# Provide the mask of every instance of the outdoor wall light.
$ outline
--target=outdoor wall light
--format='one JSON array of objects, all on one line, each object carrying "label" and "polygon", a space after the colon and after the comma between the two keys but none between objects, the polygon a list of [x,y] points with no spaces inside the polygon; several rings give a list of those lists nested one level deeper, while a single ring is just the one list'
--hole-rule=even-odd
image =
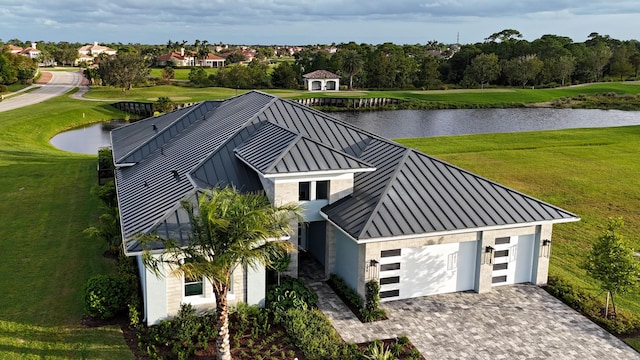
[{"label": "outdoor wall light", "polygon": [[370,259],[372,260],[367,261],[368,266],[367,267],[368,279],[377,279],[378,277],[378,266],[379,262],[375,259]]},{"label": "outdoor wall light", "polygon": [[493,253],[494,249],[492,246],[486,246],[484,250],[484,264],[492,264],[493,257]]},{"label": "outdoor wall light", "polygon": [[550,248],[551,240],[547,239],[544,239],[542,242],[542,247],[541,256],[549,258],[550,256]]}]

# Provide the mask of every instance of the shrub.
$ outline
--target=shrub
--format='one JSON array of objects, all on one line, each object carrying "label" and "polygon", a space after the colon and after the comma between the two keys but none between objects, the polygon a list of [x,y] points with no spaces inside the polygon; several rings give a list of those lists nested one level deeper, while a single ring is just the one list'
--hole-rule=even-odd
[{"label": "shrub", "polygon": [[336,359],[354,359],[356,356],[352,347],[345,344],[335,330],[330,322],[321,311],[315,309],[308,311],[301,309],[289,309],[284,316],[284,324],[285,330],[294,340],[295,345],[300,349],[309,360]]},{"label": "shrub", "polygon": [[604,310],[604,304],[592,295],[562,279],[555,276],[549,276],[548,285],[546,289],[549,293],[574,309],[582,313],[611,333],[619,335],[629,334],[640,330],[640,319],[634,314],[619,311],[616,317],[607,318],[602,317]]},{"label": "shrub", "polygon": [[363,298],[352,288],[339,276],[335,273],[330,274],[329,282],[339,295],[341,295],[348,301],[356,308],[357,308],[360,313],[364,307]]},{"label": "shrub", "polygon": [[362,310],[362,317],[365,322],[375,321],[383,319],[386,317],[386,312],[382,309],[380,309],[380,295],[379,297],[380,286],[377,280],[373,279],[367,282],[365,286],[365,304]]},{"label": "shrub", "polygon": [[109,319],[114,317],[122,312],[126,309],[126,303],[128,296],[126,284],[122,281],[120,277],[113,275],[97,275],[88,279],[84,286],[84,306],[86,311],[89,316],[100,319]]},{"label": "shrub", "polygon": [[281,278],[280,285],[275,285],[270,287],[267,293],[266,301],[268,310],[272,311],[277,319],[281,316],[283,312],[293,308],[298,308],[305,309],[317,307],[318,298],[316,293],[305,286],[303,282],[298,279],[285,276]]}]

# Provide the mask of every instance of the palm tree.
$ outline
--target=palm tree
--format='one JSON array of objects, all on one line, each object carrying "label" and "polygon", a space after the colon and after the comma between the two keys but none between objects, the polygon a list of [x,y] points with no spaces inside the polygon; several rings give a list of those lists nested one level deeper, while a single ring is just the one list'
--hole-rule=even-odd
[{"label": "palm tree", "polygon": [[[183,207],[191,218],[191,234],[188,244],[182,246],[175,240],[146,235],[140,238],[144,248],[143,263],[159,277],[162,265],[168,265],[174,274],[180,275],[190,278],[205,278],[211,282],[216,301],[217,360],[231,360],[230,355],[227,296],[231,282],[232,273],[239,266],[243,268],[255,268],[261,265],[269,266],[283,251],[293,251],[291,242],[280,239],[291,232],[292,221],[300,220],[300,208],[296,205],[273,206],[263,193],[241,193],[233,187],[209,190],[198,198],[198,208],[199,214],[195,214],[193,207],[190,202],[183,202]],[[165,247],[164,253],[157,255],[152,255],[149,244],[156,241],[161,241]]]},{"label": "palm tree", "polygon": [[210,53],[209,44],[207,40],[203,40],[200,45],[200,47],[196,49],[198,55],[201,59],[202,65],[203,67],[205,64],[205,60],[209,54]]},{"label": "palm tree", "polygon": [[346,50],[342,58],[342,70],[349,75],[349,90],[353,89],[353,77],[362,70],[363,66],[363,62],[361,56],[357,51],[353,50]]}]

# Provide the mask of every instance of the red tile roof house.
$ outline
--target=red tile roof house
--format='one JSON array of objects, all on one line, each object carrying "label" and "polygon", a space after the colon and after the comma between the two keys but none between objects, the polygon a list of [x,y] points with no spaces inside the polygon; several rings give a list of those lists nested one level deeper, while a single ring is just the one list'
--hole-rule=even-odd
[{"label": "red tile roof house", "polygon": [[111,48],[106,46],[99,45],[97,41],[92,44],[84,45],[78,49],[78,57],[75,62],[76,66],[82,62],[86,62],[88,64],[92,64],[97,56],[104,53],[110,56],[116,55],[117,50]]},{"label": "red tile roof house", "polygon": [[[324,267],[325,275],[336,273],[363,297],[367,280],[376,279],[380,282],[382,302],[460,291],[490,292],[493,287],[518,283],[547,284],[553,224],[580,220],[576,215],[415,150],[368,132],[301,104],[255,90],[223,101],[207,101],[163,115],[142,120],[114,130],[111,134],[117,194],[125,254],[136,259],[139,265],[145,321],[148,325],[175,316],[184,302],[205,309],[216,308],[212,287],[205,279],[187,280],[164,269],[165,277],[157,277],[142,264],[142,248],[135,236],[140,233],[153,233],[166,238],[188,241],[190,222],[181,200],[194,202],[198,192],[218,186],[232,185],[243,191],[263,191],[273,204],[298,203],[303,205],[305,218],[287,239],[300,249],[291,255],[289,275],[298,276],[299,252],[305,251]],[[235,270],[228,301],[263,305],[265,300],[265,267]]]},{"label": "red tile roof house", "polygon": [[184,67],[195,66],[195,58],[192,54],[186,53],[184,48],[180,48],[180,52],[173,52],[156,57],[156,66],[171,66]]},{"label": "red tile roof house", "polygon": [[317,70],[310,73],[303,75],[305,87],[306,87],[308,91],[338,91],[340,87],[340,76],[326,70]]},{"label": "red tile roof house", "polygon": [[[36,48],[38,43],[32,42],[30,47],[17,52],[18,54],[34,59],[38,58],[41,54],[41,51]],[[16,48],[18,47],[13,47]],[[13,48],[12,51],[13,53]]]},{"label": "red tile roof house", "polygon": [[200,66],[207,67],[215,68],[219,68],[224,67],[225,63],[226,60],[223,58],[214,54],[208,54],[206,58],[198,60]]}]

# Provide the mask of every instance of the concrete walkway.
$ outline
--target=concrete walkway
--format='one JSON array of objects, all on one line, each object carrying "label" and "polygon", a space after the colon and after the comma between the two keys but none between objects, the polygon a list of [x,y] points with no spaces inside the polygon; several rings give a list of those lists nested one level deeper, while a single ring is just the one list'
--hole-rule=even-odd
[{"label": "concrete walkway", "polygon": [[533,285],[520,285],[497,287],[491,293],[479,294],[469,292],[438,295],[383,303],[383,307],[389,316],[388,320],[364,324],[359,321],[329,287],[322,281],[323,275],[309,275],[308,271],[301,270],[300,278],[319,295],[319,307],[328,318],[345,341],[357,343],[406,335],[426,359],[578,359],[582,360],[623,359],[640,359],[640,354],[580,314],[553,297],[541,288]]}]

